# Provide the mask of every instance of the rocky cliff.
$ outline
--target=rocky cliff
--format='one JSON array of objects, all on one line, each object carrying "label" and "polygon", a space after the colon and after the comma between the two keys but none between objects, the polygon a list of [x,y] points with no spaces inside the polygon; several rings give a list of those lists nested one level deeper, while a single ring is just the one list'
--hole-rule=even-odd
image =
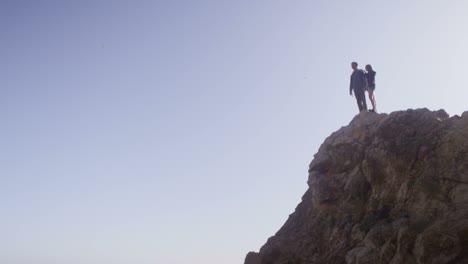
[{"label": "rocky cliff", "polygon": [[335,132],[325,140],[310,165],[308,180],[309,188],[302,197],[302,201],[280,230],[262,247],[259,253],[251,252],[246,256],[245,264],[337,264],[416,263],[421,264],[468,263],[468,112],[450,118],[443,110],[433,112],[425,109],[394,112],[390,114],[360,113],[348,125]]}]

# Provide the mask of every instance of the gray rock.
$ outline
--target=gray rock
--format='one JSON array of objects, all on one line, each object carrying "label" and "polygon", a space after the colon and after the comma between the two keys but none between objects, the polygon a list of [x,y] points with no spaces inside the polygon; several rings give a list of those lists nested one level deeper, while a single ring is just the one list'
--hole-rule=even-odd
[{"label": "gray rock", "polygon": [[349,125],[340,129],[327,138],[309,166],[308,189],[294,212],[279,231],[256,253],[251,252],[246,256],[245,264],[345,264],[384,263],[399,264],[422,263],[426,264],[459,263],[468,263],[468,112],[464,112],[461,116],[449,117],[444,110],[430,111],[426,109],[409,110],[388,114],[362,113],[354,118]]}]

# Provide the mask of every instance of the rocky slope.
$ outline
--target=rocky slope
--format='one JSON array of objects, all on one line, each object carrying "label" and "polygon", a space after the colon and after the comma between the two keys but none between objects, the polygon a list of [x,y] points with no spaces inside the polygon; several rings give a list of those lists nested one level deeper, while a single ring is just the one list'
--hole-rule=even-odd
[{"label": "rocky slope", "polygon": [[325,140],[310,165],[308,182],[309,188],[302,197],[302,201],[280,230],[262,247],[259,253],[250,252],[246,257],[245,264],[337,264],[416,263],[421,264],[468,263],[468,112],[450,118],[443,110],[433,112],[426,109],[417,109],[386,114],[362,113],[356,116],[349,125],[340,129]]}]

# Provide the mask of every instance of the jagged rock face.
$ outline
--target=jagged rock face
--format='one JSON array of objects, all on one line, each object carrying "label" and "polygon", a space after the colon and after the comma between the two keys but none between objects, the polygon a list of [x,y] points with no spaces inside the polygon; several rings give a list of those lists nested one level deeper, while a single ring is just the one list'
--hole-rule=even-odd
[{"label": "jagged rock face", "polygon": [[308,183],[309,187],[296,209],[276,235],[270,238],[258,253],[251,252],[246,256],[245,264],[353,264],[399,263],[418,264],[468,263],[468,113],[450,118],[443,110],[432,112],[426,109],[395,112],[390,114],[362,113],[355,117],[349,125],[340,129],[325,140],[310,165]]}]

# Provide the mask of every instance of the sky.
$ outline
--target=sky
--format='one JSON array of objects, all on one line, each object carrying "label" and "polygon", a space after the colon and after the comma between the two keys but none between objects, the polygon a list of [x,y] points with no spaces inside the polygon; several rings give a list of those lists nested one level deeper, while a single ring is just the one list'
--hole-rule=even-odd
[{"label": "sky", "polygon": [[439,1],[435,0],[396,1],[224,0],[118,1],[0,0],[0,234],[0,264],[183,264],[187,263],[228,264],[243,263],[247,251],[257,251],[282,225],[293,211],[306,190],[308,165],[326,137],[349,122],[358,112],[355,99],[349,95],[350,62],[357,61],[360,67],[371,63],[377,73],[375,96],[379,113],[427,107],[432,110],[444,109],[452,116],[467,110],[468,82],[466,78],[468,55],[468,2],[464,0]]}]

